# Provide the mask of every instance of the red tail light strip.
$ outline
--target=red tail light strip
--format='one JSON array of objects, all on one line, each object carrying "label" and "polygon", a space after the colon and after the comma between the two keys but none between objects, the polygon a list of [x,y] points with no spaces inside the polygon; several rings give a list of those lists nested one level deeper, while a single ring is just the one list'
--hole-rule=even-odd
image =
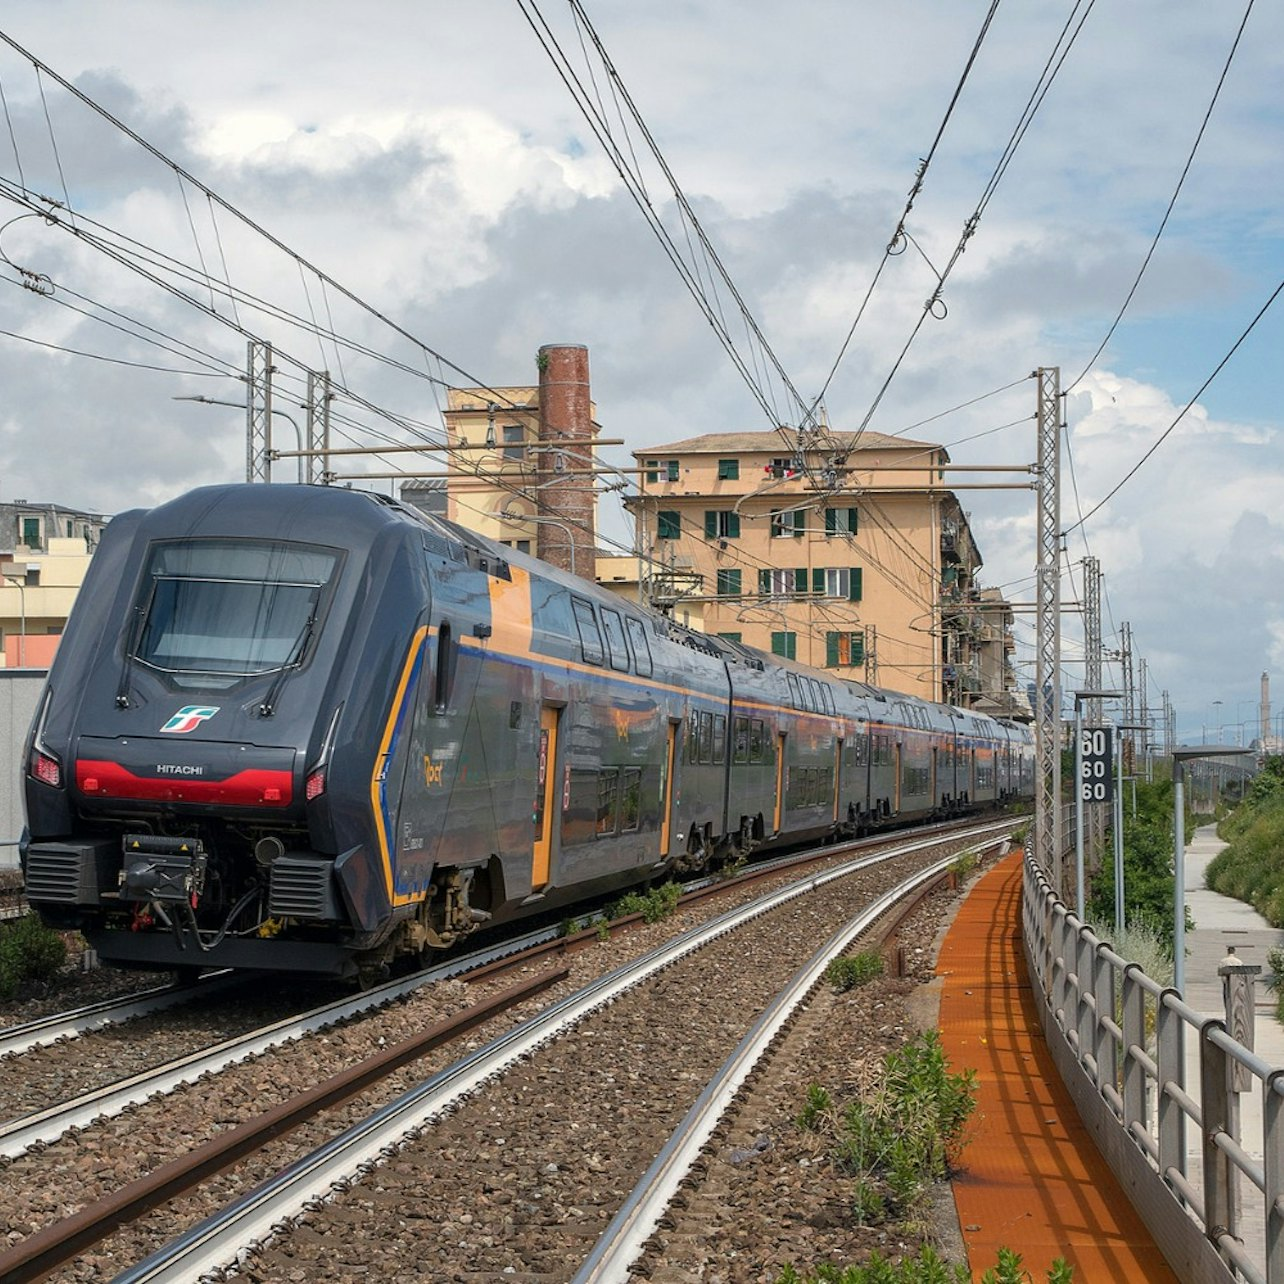
[{"label": "red tail light strip", "polygon": [[180,778],[154,778],[137,775],[119,764],[107,761],[79,760],[76,764],[76,785],[83,794],[93,797],[175,802],[212,803],[240,806],[286,807],[291,803],[293,782],[291,772],[254,769],[241,771],[223,780],[204,780],[188,776]]}]

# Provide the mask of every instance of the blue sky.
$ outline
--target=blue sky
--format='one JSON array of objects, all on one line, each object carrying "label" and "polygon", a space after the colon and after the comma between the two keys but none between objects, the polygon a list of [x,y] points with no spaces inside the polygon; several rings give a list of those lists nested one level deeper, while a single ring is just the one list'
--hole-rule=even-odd
[{"label": "blue sky", "polygon": [[[344,3],[124,0],[9,0],[0,28],[296,250],[425,342],[491,383],[522,383],[541,342],[587,343],[600,419],[633,448],[698,432],[762,428],[764,418],[641,222],[513,2]],[[641,6],[613,0],[586,6],[636,102],[799,391],[811,396],[827,373],[939,124],[987,5],[917,0],[899,4],[702,0]],[[1144,256],[1188,154],[1245,7],[1186,0],[1097,3],[944,290],[950,314],[923,327],[870,426],[893,432],[1051,364],[1074,380],[1105,333]],[[1278,355],[1284,348],[1284,304],[1277,305],[1149,465],[1087,526],[1088,548],[1102,560],[1109,632],[1128,619],[1158,691],[1170,689],[1188,740],[1220,699],[1247,720],[1261,671],[1274,671],[1284,709],[1284,573]],[[0,254],[58,281],[58,305],[15,287],[15,271],[0,264],[0,329],[103,355],[190,370],[194,367],[60,306],[78,294],[113,305],[222,361],[222,378],[111,366],[0,338],[0,469],[7,493],[113,511],[151,502],[244,467],[237,415],[170,401],[181,393],[238,399],[244,336],[201,317],[33,218],[0,229]],[[1085,507],[1105,494],[1172,420],[1284,276],[1284,15],[1257,3],[1179,203],[1132,309],[1069,403],[1071,446]],[[188,261],[219,254],[208,210],[169,173],[45,84],[49,124],[29,65],[0,50],[0,77],[18,149],[0,132],[0,176],[58,196],[64,181],[77,208]],[[981,193],[1072,3],[1016,6],[999,8],[908,224],[930,261],[943,264]],[[933,285],[930,269],[912,250],[889,265],[826,398],[834,427],[859,424]],[[976,491],[964,499],[986,560],[985,581],[1021,589],[1034,567],[1034,521],[1030,498]],[[239,283],[305,316],[322,302],[293,263],[218,217],[217,230]],[[432,423],[438,413],[425,386],[349,355],[344,373],[360,391]],[[930,426],[946,444],[1034,412],[1026,384]],[[952,448],[960,462],[1020,463],[1034,458],[1033,432],[1024,425]],[[331,294],[338,329],[409,360],[423,361],[384,328]],[[299,362],[337,362],[337,353],[282,327],[272,337]],[[548,22],[577,49],[565,7],[547,6]],[[1066,620],[1066,656],[1075,658],[1077,622]],[[1072,565],[1086,552],[1078,534],[1067,541]]]}]

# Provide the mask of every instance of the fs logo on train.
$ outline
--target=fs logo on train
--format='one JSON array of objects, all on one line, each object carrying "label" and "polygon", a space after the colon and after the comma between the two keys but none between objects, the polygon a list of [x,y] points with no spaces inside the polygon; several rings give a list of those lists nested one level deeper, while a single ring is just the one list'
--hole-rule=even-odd
[{"label": "fs logo on train", "polygon": [[217,706],[185,706],[179,710],[159,729],[161,733],[186,734],[216,715],[221,708]]}]

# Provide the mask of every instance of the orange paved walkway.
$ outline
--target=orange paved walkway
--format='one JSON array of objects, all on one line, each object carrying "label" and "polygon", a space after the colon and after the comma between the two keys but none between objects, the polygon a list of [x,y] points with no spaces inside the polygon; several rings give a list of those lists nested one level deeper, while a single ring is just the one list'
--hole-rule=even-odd
[{"label": "orange paved walkway", "polygon": [[962,1156],[967,1170],[954,1181],[954,1195],[974,1277],[995,1263],[1000,1245],[1019,1251],[1034,1282],[1044,1284],[1050,1263],[1061,1255],[1074,1267],[1074,1284],[1115,1284],[1122,1281],[1176,1284],[1176,1279],[1083,1127],[1052,1062],[1032,1001],[1021,941],[1021,852],[1017,851],[982,877],[965,900],[943,944],[936,971],[943,979],[940,1020],[944,1048],[954,1070],[977,1070],[978,1106],[971,1139]]}]

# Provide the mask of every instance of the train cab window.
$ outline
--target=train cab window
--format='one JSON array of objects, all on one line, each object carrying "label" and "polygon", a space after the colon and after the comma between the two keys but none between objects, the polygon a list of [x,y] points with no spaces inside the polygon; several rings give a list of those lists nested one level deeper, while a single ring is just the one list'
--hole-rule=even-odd
[{"label": "train cab window", "polygon": [[279,672],[302,664],[320,623],[341,556],[337,551],[317,546],[282,542],[200,539],[157,543],[151,550],[138,611],[141,622],[131,654],[135,661],[164,675],[177,688],[225,689],[253,675]]},{"label": "train cab window", "polygon": [[619,613],[607,608],[601,608],[601,616],[609,649],[611,668],[622,671],[629,671],[629,654],[623,626]]},{"label": "train cab window", "polygon": [[733,723],[733,763],[747,763],[749,759],[749,747],[750,741],[749,718],[741,716],[736,716]]},{"label": "train cab window", "polygon": [[722,715],[715,715],[713,719],[713,739],[712,750],[713,756],[712,761],[716,764],[721,764],[725,762],[727,718]]},{"label": "train cab window", "polygon": [[651,654],[644,624],[639,620],[627,616],[625,620],[628,637],[632,645],[636,673],[642,676],[650,676],[653,671]]},{"label": "train cab window", "polygon": [[750,723],[749,750],[749,761],[759,763],[765,761],[765,730],[763,721],[759,719],[753,719]]},{"label": "train cab window", "polygon": [[699,716],[699,762],[708,763],[712,762],[713,726],[713,715],[708,712],[702,712]]},{"label": "train cab window", "polygon": [[592,604],[580,598],[572,597],[572,606],[584,661],[591,664],[600,665],[604,663],[604,653],[602,641]]}]

